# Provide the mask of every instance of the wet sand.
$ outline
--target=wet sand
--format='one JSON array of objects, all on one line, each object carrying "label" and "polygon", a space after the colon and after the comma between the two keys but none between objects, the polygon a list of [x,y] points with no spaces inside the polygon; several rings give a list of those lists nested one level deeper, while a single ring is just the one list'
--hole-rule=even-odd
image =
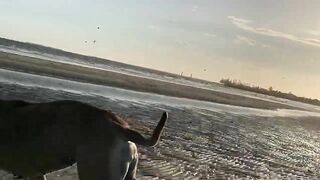
[{"label": "wet sand", "polygon": [[[147,136],[155,126],[163,110],[169,111],[169,118],[163,135],[159,144],[154,148],[139,147],[138,180],[163,179],[191,179],[195,180],[200,179],[320,179],[319,155],[320,145],[319,133],[320,124],[319,117],[279,117],[273,116],[267,117],[254,115],[238,114],[227,109],[225,110],[196,107],[170,105],[170,103],[154,104],[141,101],[131,101],[116,99],[112,96],[99,96],[84,92],[79,94],[61,90],[56,90],[30,86],[23,86],[12,83],[0,83],[0,99],[20,99],[39,102],[70,99],[85,102],[97,107],[115,112],[131,119],[128,123],[135,129]],[[49,174],[47,180],[78,180],[75,165],[69,168]],[[7,180],[13,180],[12,175],[0,171],[0,179]]]},{"label": "wet sand", "polygon": [[95,84],[111,86],[132,90],[144,92],[148,92],[177,97],[194,99],[225,104],[264,109],[276,109],[280,108],[289,109],[299,109],[299,108],[279,103],[273,102],[236,95],[199,88],[151,79],[129,75],[116,72],[113,72],[100,69],[95,69],[76,65],[50,61],[8,53],[0,52],[0,68],[5,69],[36,74],[65,79]]}]

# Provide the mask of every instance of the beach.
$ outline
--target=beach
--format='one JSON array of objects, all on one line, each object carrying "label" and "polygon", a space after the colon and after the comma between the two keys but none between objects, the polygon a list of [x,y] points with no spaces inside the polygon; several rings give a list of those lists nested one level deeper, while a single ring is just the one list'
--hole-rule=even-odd
[{"label": "beach", "polygon": [[30,57],[4,52],[0,52],[0,68],[29,73],[46,76],[82,82],[115,87],[131,90],[142,92],[147,92],[176,97],[194,99],[218,103],[246,107],[265,109],[301,109],[300,107],[292,106],[287,104],[243,96],[235,94],[224,93],[220,91],[215,91],[196,87],[147,78],[148,77],[135,76],[117,72],[110,71],[99,68],[95,68],[59,62],[50,61],[38,58]]}]

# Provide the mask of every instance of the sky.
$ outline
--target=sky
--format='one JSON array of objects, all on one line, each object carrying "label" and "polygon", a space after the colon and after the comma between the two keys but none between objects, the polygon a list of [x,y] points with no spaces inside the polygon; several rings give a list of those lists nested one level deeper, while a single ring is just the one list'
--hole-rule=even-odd
[{"label": "sky", "polygon": [[271,86],[275,89],[296,94],[296,95],[320,99],[320,0],[170,0],[141,0],[137,1],[121,0],[114,1],[108,0],[57,0],[53,1],[45,0],[0,0],[0,37],[40,44],[82,54],[101,57],[121,62],[165,71],[178,74],[182,72],[186,75],[217,82],[222,78],[237,79],[250,84],[267,88]]}]

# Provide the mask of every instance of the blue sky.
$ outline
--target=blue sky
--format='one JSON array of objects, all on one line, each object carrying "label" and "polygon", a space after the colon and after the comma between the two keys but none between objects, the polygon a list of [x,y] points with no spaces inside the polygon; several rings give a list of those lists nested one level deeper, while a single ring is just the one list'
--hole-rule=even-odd
[{"label": "blue sky", "polygon": [[191,74],[195,77],[215,81],[225,78],[239,79],[245,82],[266,87],[272,86],[277,89],[287,92],[291,91],[298,95],[316,98],[320,98],[320,1],[316,0],[303,1],[299,0],[204,0],[200,1],[192,0],[142,0],[138,1],[80,0],[57,0],[53,1],[39,0],[1,0],[0,5],[0,36],[21,41],[37,43],[78,53],[102,57],[131,64],[177,73]]}]

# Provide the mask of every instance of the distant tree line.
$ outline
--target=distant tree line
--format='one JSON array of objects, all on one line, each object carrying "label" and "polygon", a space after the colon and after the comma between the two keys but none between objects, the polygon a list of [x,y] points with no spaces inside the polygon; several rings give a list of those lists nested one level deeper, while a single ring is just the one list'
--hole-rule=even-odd
[{"label": "distant tree line", "polygon": [[224,84],[224,86],[229,87],[231,87],[248,91],[259,93],[272,96],[283,98],[296,101],[302,102],[306,103],[320,106],[320,102],[318,99],[314,99],[303,97],[299,97],[291,93],[292,92],[286,93],[282,92],[277,90],[275,90],[271,87],[267,88],[269,89],[262,88],[258,86],[254,86],[244,83],[243,83],[239,80],[232,80],[228,78],[226,79],[222,79],[221,78],[220,83]]}]

